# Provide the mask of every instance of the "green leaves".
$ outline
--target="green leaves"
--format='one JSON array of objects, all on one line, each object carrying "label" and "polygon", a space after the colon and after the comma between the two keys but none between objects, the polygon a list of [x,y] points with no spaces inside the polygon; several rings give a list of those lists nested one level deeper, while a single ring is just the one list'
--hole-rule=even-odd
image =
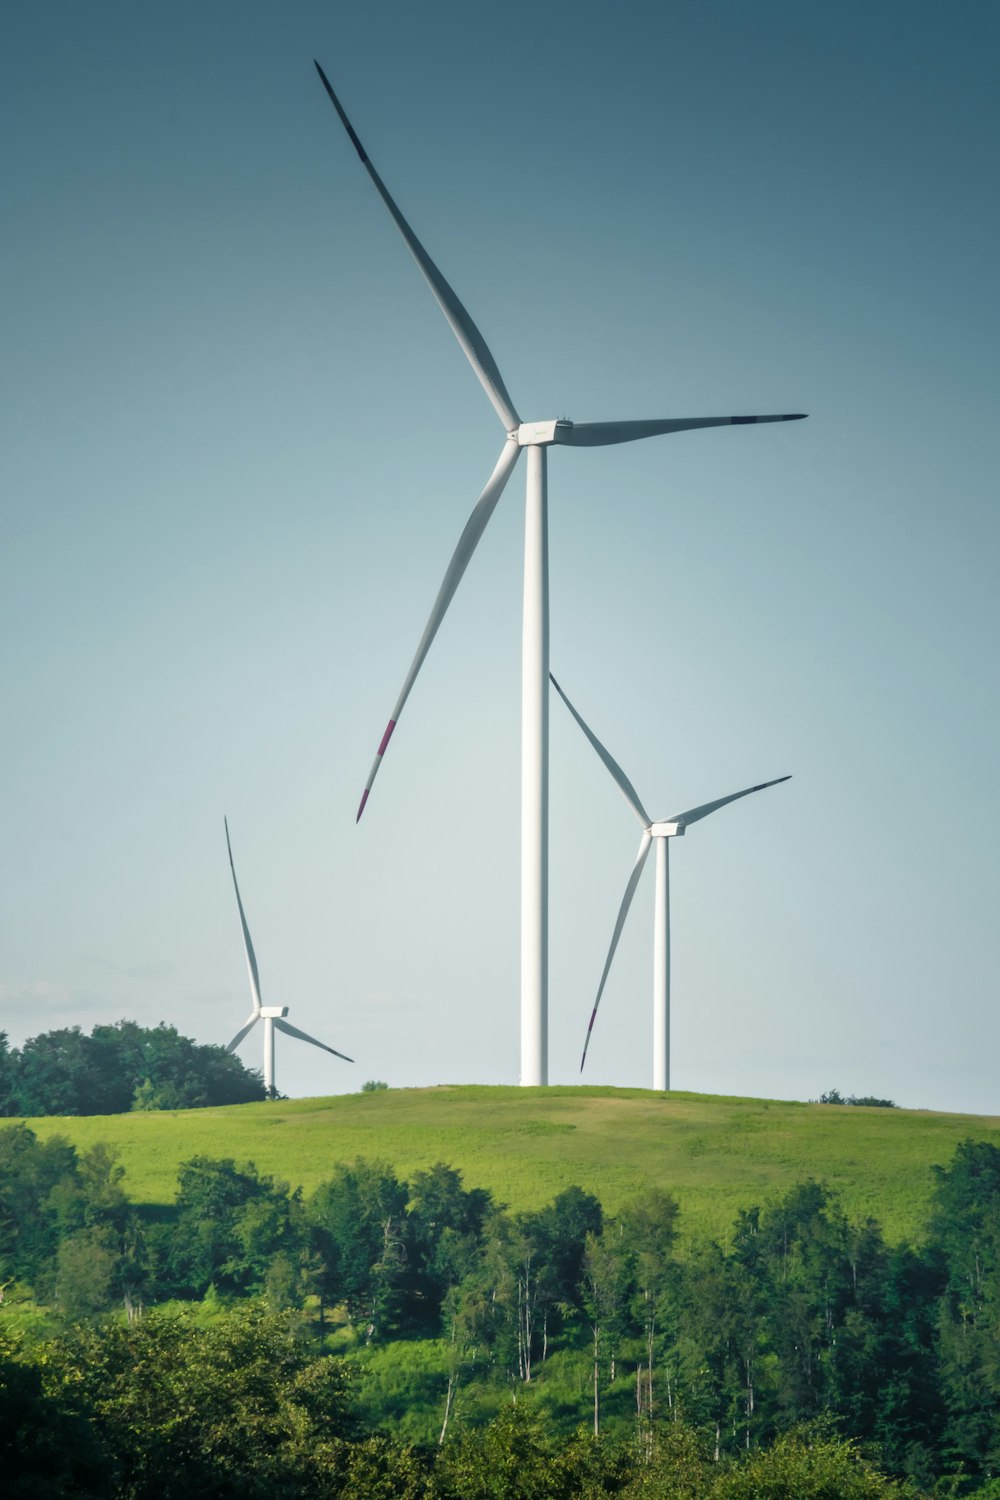
[{"label": "green leaves", "polygon": [[223,1047],[200,1045],[164,1024],[148,1029],[124,1019],[116,1024],[95,1026],[89,1037],[76,1027],[45,1033],[28,1040],[20,1051],[9,1051],[5,1034],[0,1033],[0,1115],[92,1115],[224,1105],[263,1100],[264,1090],[259,1074],[250,1071]]}]

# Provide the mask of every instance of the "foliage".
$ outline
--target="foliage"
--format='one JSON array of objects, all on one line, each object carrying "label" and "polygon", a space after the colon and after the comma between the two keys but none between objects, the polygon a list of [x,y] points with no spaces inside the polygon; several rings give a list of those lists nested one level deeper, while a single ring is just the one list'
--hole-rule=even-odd
[{"label": "foliage", "polygon": [[54,1397],[71,1395],[79,1411],[87,1413],[115,1492],[142,1500],[186,1500],[189,1495],[293,1497],[325,1494],[344,1466],[344,1440],[354,1432],[342,1369],[336,1361],[312,1358],[277,1319],[253,1304],[204,1328],[181,1319],[154,1313],[129,1326],[79,1327],[50,1347],[44,1370],[46,1389]]},{"label": "foliage", "polygon": [[25,1124],[16,1124],[0,1131],[0,1282],[12,1278],[32,1284],[39,1295],[53,1299],[65,1316],[98,1312],[108,1306],[127,1282],[129,1255],[135,1221],[121,1187],[122,1172],[109,1148],[98,1144],[82,1155],[59,1136],[42,1143]]},{"label": "foliage", "polygon": [[386,1326],[396,1320],[404,1301],[409,1257],[409,1246],[405,1213],[408,1196],[408,1186],[398,1180],[390,1167],[358,1158],[351,1166],[339,1166],[331,1179],[317,1190],[309,1204],[314,1249],[318,1258],[320,1291],[326,1301],[343,1301],[353,1324],[364,1332],[366,1341],[384,1334]]},{"label": "foliage", "polygon": [[24,1355],[17,1341],[0,1324],[0,1462],[5,1500],[34,1500],[43,1495],[51,1500],[98,1495],[102,1492],[102,1464],[98,1444],[86,1417],[58,1393],[48,1393],[43,1387],[43,1370]]},{"label": "foliage", "polygon": [[170,1294],[177,1296],[202,1297],[211,1285],[227,1296],[259,1295],[270,1289],[284,1306],[300,1301],[295,1267],[301,1262],[307,1236],[299,1192],[290,1194],[286,1185],[261,1176],[250,1162],[237,1167],[231,1159],[217,1160],[197,1156],[180,1169],[175,1222],[170,1232],[164,1275]]},{"label": "foliage", "polygon": [[898,1106],[892,1100],[871,1096],[842,1096],[837,1089],[832,1089],[820,1095],[818,1102],[822,1104],[828,1104],[890,1108],[894,1109]]},{"label": "foliage", "polygon": [[361,1089],[361,1093],[370,1093],[387,1090],[389,1085],[385,1081],[371,1079],[364,1082]]},{"label": "foliage", "polygon": [[780,1437],[770,1449],[750,1454],[738,1465],[720,1475],[707,1493],[714,1500],[891,1500],[904,1494],[900,1486],[880,1472],[863,1457],[857,1445],[821,1430],[817,1434],[794,1432]]},{"label": "foliage", "polygon": [[222,1047],[199,1045],[162,1022],[157,1028],[144,1028],[124,1019],[113,1025],[95,1025],[89,1037],[76,1027],[41,1034],[26,1041],[20,1052],[8,1050],[6,1036],[0,1033],[0,1115],[43,1116],[79,1116],[119,1114],[133,1109],[143,1111],[230,1105],[264,1099],[262,1080]]}]

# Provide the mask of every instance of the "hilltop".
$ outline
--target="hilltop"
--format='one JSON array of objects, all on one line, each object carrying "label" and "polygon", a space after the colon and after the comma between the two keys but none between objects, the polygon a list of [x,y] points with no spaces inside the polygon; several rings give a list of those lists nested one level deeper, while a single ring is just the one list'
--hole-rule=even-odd
[{"label": "hilltop", "polygon": [[387,1161],[402,1177],[442,1161],[461,1170],[467,1186],[483,1186],[515,1210],[539,1207],[572,1183],[596,1194],[609,1212],[652,1185],[671,1191],[681,1204],[684,1232],[725,1239],[738,1209],[762,1202],[811,1177],[834,1189],[851,1218],[877,1217],[889,1239],[919,1238],[935,1165],[948,1164],[959,1141],[969,1138],[1000,1144],[1000,1118],[607,1088],[440,1086],[194,1110],[33,1119],[27,1122],[42,1139],[61,1134],[82,1148],[104,1140],[118,1151],[129,1197],[137,1204],[166,1205],[174,1200],[178,1165],[196,1154],[254,1162],[260,1171],[310,1192],[330,1175],[335,1163],[363,1156]]}]

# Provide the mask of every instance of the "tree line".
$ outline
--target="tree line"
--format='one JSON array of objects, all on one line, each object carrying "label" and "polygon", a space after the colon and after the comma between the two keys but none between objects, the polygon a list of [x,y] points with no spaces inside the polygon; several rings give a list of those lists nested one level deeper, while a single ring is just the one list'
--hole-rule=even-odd
[{"label": "tree line", "polygon": [[78,1026],[47,1032],[26,1041],[21,1049],[10,1049],[6,1033],[0,1031],[0,1116],[91,1115],[228,1105],[265,1099],[266,1095],[260,1072],[249,1070],[222,1046],[198,1044],[164,1023],[150,1029],[124,1019],[112,1025],[96,1025],[88,1036]]},{"label": "tree line", "polygon": [[311,1337],[321,1338],[335,1309],[361,1351],[403,1340],[435,1339],[438,1438],[444,1444],[458,1404],[475,1413],[508,1398],[559,1404],[563,1426],[585,1418],[594,1434],[629,1429],[652,1451],[655,1432],[675,1424],[702,1435],[716,1463],[763,1450],[804,1422],[830,1416],[848,1436],[876,1446],[889,1472],[927,1484],[946,1474],[984,1483],[1000,1466],[1000,1150],[984,1142],[965,1142],[948,1168],[938,1168],[922,1244],[888,1245],[876,1221],[851,1222],[825,1187],[812,1181],[738,1215],[728,1244],[704,1243],[678,1251],[678,1204],[656,1190],[610,1214],[583,1188],[569,1187],[543,1208],[513,1214],[443,1163],[402,1181],[389,1165],[362,1159],[342,1164],[308,1197],[244,1164],[199,1156],[180,1167],[178,1194],[169,1216],[145,1217],[125,1200],[121,1168],[100,1144],[82,1153],[57,1137],[41,1143],[25,1124],[0,1129],[0,1284],[17,1283],[66,1321],[106,1319],[117,1306],[133,1324],[159,1302],[262,1299],[270,1309],[296,1314]]},{"label": "tree line", "polygon": [[859,1448],[822,1423],[782,1436],[769,1448],[717,1463],[696,1432],[679,1423],[658,1428],[649,1446],[626,1439],[597,1438],[583,1430],[564,1437],[536,1412],[510,1402],[494,1420],[435,1449],[417,1449],[369,1428],[351,1388],[350,1372],[342,1360],[318,1356],[278,1317],[253,1304],[232,1309],[206,1327],[189,1318],[155,1312],[134,1324],[79,1325],[30,1354],[19,1348],[0,1321],[0,1456],[6,1500],[186,1500],[347,1500],[594,1500],[609,1495],[634,1500],[915,1500],[918,1492],[885,1476]]}]

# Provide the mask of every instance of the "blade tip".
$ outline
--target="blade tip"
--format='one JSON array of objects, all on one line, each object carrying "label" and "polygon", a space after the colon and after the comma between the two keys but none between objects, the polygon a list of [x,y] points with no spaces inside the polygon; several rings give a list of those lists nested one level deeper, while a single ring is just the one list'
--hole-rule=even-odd
[{"label": "blade tip", "polygon": [[370,788],[366,788],[362,796],[356,817],[356,824],[359,822],[364,811],[370,792]]}]

